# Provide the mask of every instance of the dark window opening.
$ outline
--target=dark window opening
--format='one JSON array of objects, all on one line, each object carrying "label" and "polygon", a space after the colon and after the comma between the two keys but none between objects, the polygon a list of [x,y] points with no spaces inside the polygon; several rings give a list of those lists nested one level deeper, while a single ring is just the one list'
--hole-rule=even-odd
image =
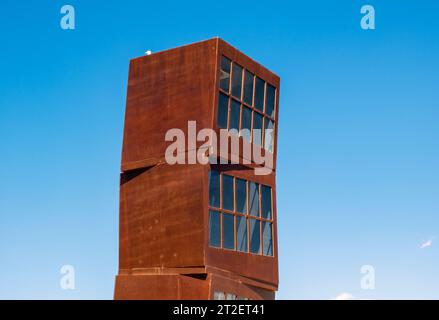
[{"label": "dark window opening", "polygon": [[242,84],[242,74],[243,68],[237,64],[233,63],[232,72],[232,95],[237,98],[241,100]]},{"label": "dark window opening", "polygon": [[225,129],[227,129],[228,113],[228,104],[229,100],[228,96],[222,93],[219,94],[218,102],[217,119],[217,123],[218,127]]},{"label": "dark window opening", "polygon": [[255,91],[254,104],[255,108],[261,111],[263,111],[264,104],[265,82],[261,79],[258,77],[256,77],[255,86]]},{"label": "dark window opening", "polygon": [[220,224],[220,213],[214,211],[210,211],[209,214],[209,245],[211,246],[220,248],[221,246]]},{"label": "dark window opening", "polygon": [[248,71],[246,69],[245,73],[244,82],[244,88],[243,101],[249,105],[252,106],[253,104],[253,91],[254,75]]},{"label": "dark window opening", "polygon": [[220,77],[220,88],[229,93],[230,81],[230,79],[231,61],[225,57],[221,57]]}]

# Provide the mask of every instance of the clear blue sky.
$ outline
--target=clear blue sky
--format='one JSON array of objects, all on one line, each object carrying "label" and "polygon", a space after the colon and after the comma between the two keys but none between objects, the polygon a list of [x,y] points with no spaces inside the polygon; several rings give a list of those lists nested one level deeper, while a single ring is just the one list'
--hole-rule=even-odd
[{"label": "clear blue sky", "polygon": [[[279,299],[330,299],[346,291],[358,299],[401,298],[439,298],[439,185],[439,26],[437,1],[356,0],[318,1],[151,1],[21,1],[3,0],[0,12],[0,178],[0,298],[111,299],[117,270],[118,218],[118,182],[128,66],[129,59],[141,55],[147,50],[157,51],[213,37],[218,35],[281,76],[277,188],[280,270]],[[76,291],[62,291],[59,285],[60,269],[65,263],[76,267]],[[76,30],[66,32],[60,28],[60,7],[70,3],[76,8]],[[373,4],[376,11],[376,31],[360,29],[360,7],[365,4]],[[376,273],[376,290],[362,290],[360,268],[364,264],[374,265]],[[433,243],[421,250],[420,245],[429,240]]]}]

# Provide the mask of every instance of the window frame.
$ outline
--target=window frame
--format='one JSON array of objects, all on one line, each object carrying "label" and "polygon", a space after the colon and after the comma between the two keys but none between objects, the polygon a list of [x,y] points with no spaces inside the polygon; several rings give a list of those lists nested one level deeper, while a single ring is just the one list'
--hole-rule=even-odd
[{"label": "window frame", "polygon": [[[258,113],[262,117],[261,144],[259,146],[267,152],[274,153],[276,149],[276,143],[277,121],[276,117],[277,105],[277,96],[278,88],[273,84],[265,80],[259,75],[245,66],[237,62],[222,53],[219,57],[220,61],[218,70],[220,78],[221,74],[221,62],[223,58],[231,61],[230,67],[229,92],[222,89],[220,85],[220,81],[218,81],[218,97],[221,93],[229,97],[227,113],[227,130],[230,130],[231,105],[233,100],[240,105],[239,118],[239,131],[242,130],[242,119],[243,109],[246,107],[251,110],[250,144],[254,142],[253,133],[254,113]],[[233,75],[233,69],[235,64],[242,68],[241,73],[241,93],[239,98],[234,96],[232,93]],[[247,72],[251,73],[253,76],[253,82],[252,103],[251,105],[244,101],[244,94],[245,76]],[[264,83],[264,90],[262,110],[255,107],[256,84],[257,78],[261,79]],[[267,96],[267,86],[274,88],[273,105],[273,116],[266,114]],[[269,121],[273,122],[272,146],[271,150],[265,145],[265,137],[266,125]],[[216,121],[215,125],[219,128],[218,123],[218,110],[216,113]],[[216,107],[218,109],[219,98]]]},{"label": "window frame", "polygon": [[[220,215],[220,247],[211,246],[209,241],[208,243],[209,247],[222,250],[238,252],[242,254],[248,254],[273,258],[275,253],[274,249],[275,223],[274,202],[273,187],[269,185],[258,182],[245,178],[226,173],[220,170],[210,169],[209,172],[214,171],[218,173],[220,185],[220,196],[219,207],[213,207],[208,203],[209,218],[211,211],[215,212]],[[233,177],[233,204],[234,210],[223,209],[223,176]],[[234,249],[224,247],[224,225],[223,220],[225,214],[229,215],[233,215],[234,245]],[[245,213],[238,212],[237,201],[237,181],[238,179],[246,182],[246,208]],[[246,238],[247,250],[245,251],[238,250],[238,238],[237,217],[239,216],[244,218],[246,222]],[[250,230],[251,219],[258,220],[259,222],[259,253],[255,253],[251,252],[251,228]],[[270,188],[271,214],[270,220],[262,216],[262,187],[266,187]],[[271,223],[271,244],[272,248],[271,251],[272,255],[264,255],[263,227],[264,223]],[[251,215],[250,210],[250,183],[253,183],[257,185],[258,198],[258,215],[256,216]],[[208,235],[208,239],[210,239],[210,223],[209,221]],[[210,192],[210,185],[208,189]],[[208,197],[210,199],[210,193]]]}]

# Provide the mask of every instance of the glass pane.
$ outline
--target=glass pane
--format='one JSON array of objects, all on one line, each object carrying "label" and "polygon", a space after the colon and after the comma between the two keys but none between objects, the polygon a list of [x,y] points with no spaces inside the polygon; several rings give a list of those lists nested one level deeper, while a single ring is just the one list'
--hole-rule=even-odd
[{"label": "glass pane", "polygon": [[234,240],[234,233],[235,235],[234,228],[234,215],[224,213],[223,216],[223,248],[230,249],[235,249]]},{"label": "glass pane", "polygon": [[264,92],[265,82],[261,79],[258,77],[256,77],[255,88],[255,92],[254,105],[258,110],[263,111],[264,97]]},{"label": "glass pane", "polygon": [[240,99],[241,99],[242,83],[242,67],[234,63],[233,65],[232,78],[232,95]]},{"label": "glass pane", "polygon": [[226,300],[236,300],[236,295],[229,293],[227,293],[226,296]]},{"label": "glass pane", "polygon": [[275,87],[274,87],[269,84],[267,84],[266,95],[266,109],[265,113],[269,116],[273,118],[274,118],[274,114],[275,96]]},{"label": "glass pane", "polygon": [[245,73],[244,84],[244,90],[243,101],[251,106],[253,102],[253,91],[254,75],[248,71],[246,69]]},{"label": "glass pane", "polygon": [[216,291],[214,293],[214,300],[225,300],[225,294],[224,292]]},{"label": "glass pane", "polygon": [[271,220],[272,218],[272,206],[271,191],[271,187],[263,185],[261,185],[261,192],[262,212],[262,218],[268,219]]},{"label": "glass pane", "polygon": [[262,146],[262,122],[263,116],[256,112],[253,112],[253,143],[256,145]]},{"label": "glass pane", "polygon": [[267,256],[271,256],[273,255],[272,248],[272,223],[268,222],[263,222],[262,227],[263,225],[263,231],[262,229],[263,235],[263,254]]},{"label": "glass pane", "polygon": [[260,220],[250,219],[250,252],[259,254],[260,252]]},{"label": "glass pane", "polygon": [[243,252],[248,252],[247,239],[247,218],[242,216],[236,216],[237,242],[237,250]]},{"label": "glass pane", "polygon": [[265,122],[264,141],[264,148],[268,151],[272,153],[273,153],[274,141],[274,122],[270,120],[267,118],[265,118]]},{"label": "glass pane", "polygon": [[222,204],[223,204],[222,208],[227,210],[234,211],[234,180],[233,176],[223,175],[222,188],[223,192],[222,193]]},{"label": "glass pane", "polygon": [[250,215],[255,216],[259,216],[259,185],[253,182],[249,182],[249,207]]},{"label": "glass pane", "polygon": [[236,178],[236,207],[237,205],[236,211],[240,213],[247,213],[247,198],[246,181],[241,179]]},{"label": "glass pane", "polygon": [[209,213],[209,245],[215,247],[221,247],[220,228],[220,213],[210,210]]},{"label": "glass pane", "polygon": [[239,131],[240,110],[240,103],[239,103],[232,99],[231,102],[230,120],[230,124],[229,129],[236,129],[236,131]]},{"label": "glass pane", "polygon": [[218,127],[225,129],[227,129],[228,106],[228,100],[229,100],[227,96],[221,93],[219,95],[217,117],[217,123]]},{"label": "glass pane", "polygon": [[221,57],[220,80],[220,88],[227,92],[229,92],[230,81],[230,77],[231,61],[225,57]]},{"label": "glass pane", "polygon": [[251,109],[250,109],[246,107],[242,107],[242,116],[241,131],[240,133],[244,140],[250,141],[251,134],[251,117],[252,113]]},{"label": "glass pane", "polygon": [[210,206],[219,208],[220,206],[220,182],[219,173],[216,171],[212,170],[209,174],[209,204]]}]

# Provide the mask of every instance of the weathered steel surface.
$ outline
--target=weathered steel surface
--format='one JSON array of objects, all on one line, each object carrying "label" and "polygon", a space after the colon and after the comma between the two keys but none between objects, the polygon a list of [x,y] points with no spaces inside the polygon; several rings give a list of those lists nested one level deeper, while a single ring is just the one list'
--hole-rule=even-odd
[{"label": "weathered steel surface", "polygon": [[216,109],[218,96],[219,66],[221,55],[225,55],[277,87],[276,112],[275,150],[274,159],[276,160],[279,89],[279,77],[218,38],[209,40],[134,59],[130,63],[122,155],[120,189],[119,272],[116,278],[115,299],[212,299],[215,290],[227,292],[252,299],[273,299],[278,282],[277,233],[275,171],[268,175],[258,176],[254,174],[253,165],[218,165],[214,168],[243,178],[271,186],[273,191],[273,257],[264,256],[213,248],[208,245],[209,228],[208,207],[208,174],[211,166],[199,164],[169,165],[164,161],[165,151],[170,142],[165,141],[166,131],[172,128],[180,128],[187,135],[188,120],[196,120],[198,130],[204,128],[218,129],[216,125]]}]

